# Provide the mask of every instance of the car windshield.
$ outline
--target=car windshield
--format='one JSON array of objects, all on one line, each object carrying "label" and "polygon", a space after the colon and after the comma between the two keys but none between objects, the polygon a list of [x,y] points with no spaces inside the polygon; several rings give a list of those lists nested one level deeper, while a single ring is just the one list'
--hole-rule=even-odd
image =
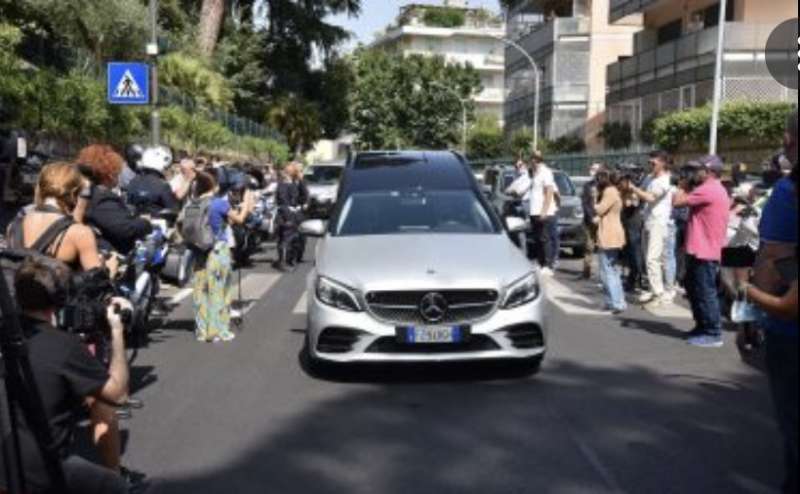
[{"label": "car windshield", "polygon": [[343,168],[338,166],[314,166],[305,171],[305,180],[308,184],[315,185],[332,185],[338,182],[342,174]]},{"label": "car windshield", "polygon": [[481,202],[471,190],[417,190],[400,191],[380,191],[358,192],[349,196],[341,211],[334,236],[386,235],[426,233],[445,234],[496,234],[499,229]]}]

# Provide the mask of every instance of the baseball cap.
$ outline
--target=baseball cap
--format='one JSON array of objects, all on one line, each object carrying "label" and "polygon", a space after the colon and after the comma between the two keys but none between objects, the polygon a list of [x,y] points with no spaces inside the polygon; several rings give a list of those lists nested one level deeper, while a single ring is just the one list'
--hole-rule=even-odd
[{"label": "baseball cap", "polygon": [[722,160],[719,156],[713,155],[708,155],[701,158],[694,160],[689,161],[686,165],[687,168],[704,169],[718,173],[722,172],[724,168],[724,164]]}]

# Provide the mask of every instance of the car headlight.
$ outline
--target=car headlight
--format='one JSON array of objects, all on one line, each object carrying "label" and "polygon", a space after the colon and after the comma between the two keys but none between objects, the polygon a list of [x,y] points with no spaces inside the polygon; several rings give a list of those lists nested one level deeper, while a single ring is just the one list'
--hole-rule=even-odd
[{"label": "car headlight", "polygon": [[316,295],[319,300],[326,305],[342,310],[353,312],[361,312],[362,310],[357,291],[333,280],[320,276],[316,282]]},{"label": "car headlight", "polygon": [[537,299],[540,293],[539,281],[535,272],[531,272],[522,278],[509,285],[505,290],[505,294],[501,308],[506,310],[516,308],[529,303]]}]

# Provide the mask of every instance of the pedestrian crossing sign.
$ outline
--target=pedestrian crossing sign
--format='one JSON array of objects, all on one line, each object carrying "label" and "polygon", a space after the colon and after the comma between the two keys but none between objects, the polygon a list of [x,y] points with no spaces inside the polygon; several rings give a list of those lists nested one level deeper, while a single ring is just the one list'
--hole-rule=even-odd
[{"label": "pedestrian crossing sign", "polygon": [[107,71],[107,85],[108,103],[118,105],[147,105],[150,101],[149,66],[143,63],[113,62],[108,64]]}]

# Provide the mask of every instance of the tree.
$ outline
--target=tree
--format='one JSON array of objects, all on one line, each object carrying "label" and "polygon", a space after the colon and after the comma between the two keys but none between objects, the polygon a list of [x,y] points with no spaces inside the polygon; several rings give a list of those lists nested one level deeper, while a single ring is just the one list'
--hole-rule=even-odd
[{"label": "tree", "polygon": [[321,137],[320,119],[319,112],[315,104],[294,96],[288,96],[278,100],[274,106],[268,111],[267,119],[270,124],[284,135],[291,150],[297,156],[311,149],[316,141]]},{"label": "tree", "polygon": [[[354,65],[355,80],[350,99],[352,120],[351,129],[357,134],[359,144],[366,148],[391,148],[405,146],[440,149],[459,143],[461,138],[462,108],[460,98],[469,100],[481,88],[479,74],[471,66],[449,65],[440,57],[404,56],[371,50],[363,50],[356,54]],[[474,102],[468,101],[467,107],[470,117],[474,112]]]},{"label": "tree", "polygon": [[210,58],[213,54],[217,44],[222,26],[225,10],[225,0],[203,0],[200,16],[199,26],[197,40],[197,47],[200,54],[206,58]]},{"label": "tree", "polygon": [[475,124],[470,131],[467,144],[468,152],[468,156],[472,159],[495,159],[503,156],[505,149],[503,132],[496,118],[490,115],[480,115]]},{"label": "tree", "polygon": [[613,150],[628,149],[632,145],[633,139],[633,133],[631,125],[626,122],[622,123],[616,122],[606,122],[599,136],[605,140],[606,147]]}]

